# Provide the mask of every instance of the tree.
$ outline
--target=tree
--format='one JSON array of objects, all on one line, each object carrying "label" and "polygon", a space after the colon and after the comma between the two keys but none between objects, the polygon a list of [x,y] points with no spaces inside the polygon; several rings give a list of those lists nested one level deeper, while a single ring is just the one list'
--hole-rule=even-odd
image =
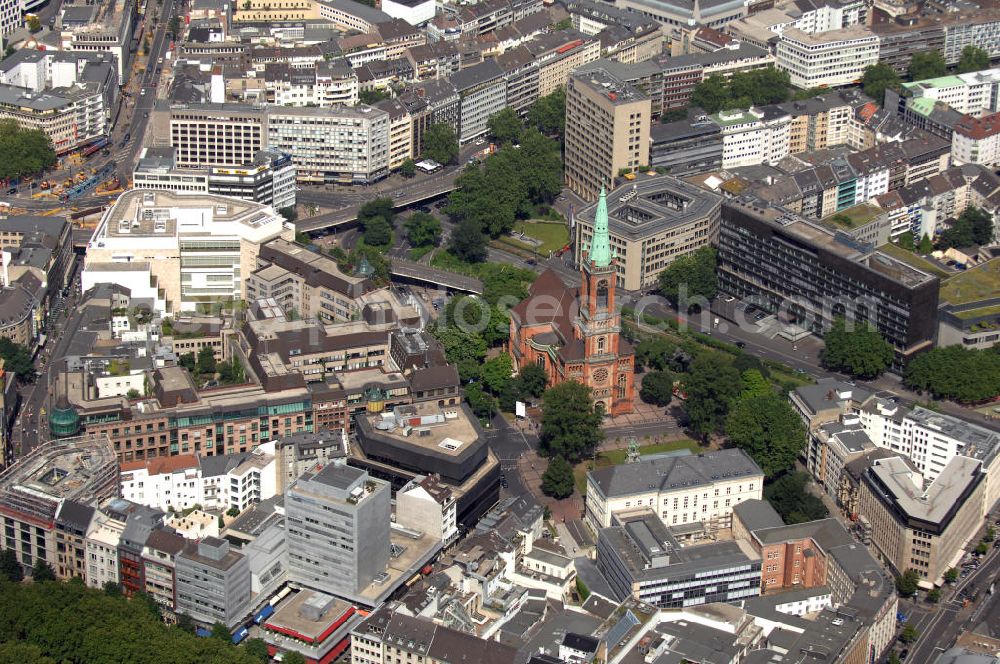
[{"label": "tree", "polygon": [[257,638],[251,638],[244,642],[243,647],[247,653],[263,664],[268,664],[271,660],[268,650],[267,644],[263,639]]},{"label": "tree", "polygon": [[394,208],[395,204],[392,198],[383,196],[371,200],[363,204],[360,208],[358,214],[358,219],[363,226],[366,221],[375,218],[380,217],[392,223],[395,217]]},{"label": "tree", "polygon": [[984,555],[988,552],[989,548],[986,542],[980,541],[975,548],[974,551],[977,555]]},{"label": "tree", "polygon": [[893,650],[894,651],[890,651],[887,662],[887,664],[901,664],[901,661],[897,652]]},{"label": "tree", "polygon": [[682,379],[687,397],[685,407],[690,422],[689,427],[694,434],[704,439],[721,427],[732,403],[737,397],[742,388],[742,384],[739,372],[720,355],[716,353],[705,353],[694,360],[686,377]]},{"label": "tree", "polygon": [[897,245],[909,251],[913,251],[915,248],[914,235],[912,231],[906,231],[897,237],[895,241]]},{"label": "tree", "polygon": [[34,372],[34,365],[32,359],[32,353],[26,346],[16,343],[4,337],[0,339],[0,356],[4,361],[4,369],[23,378],[30,375]]},{"label": "tree", "polygon": [[41,22],[37,16],[32,15],[28,19],[27,23],[30,33],[33,34],[40,32],[42,30],[42,26]]},{"label": "tree", "polygon": [[553,24],[553,30],[567,30],[573,27],[573,21],[571,17],[567,17]]},{"label": "tree", "polygon": [[534,398],[538,398],[542,396],[546,388],[548,379],[544,369],[539,364],[528,364],[521,367],[518,376],[520,382],[521,392],[521,396],[525,396]]},{"label": "tree", "polygon": [[947,71],[947,67],[941,51],[931,50],[916,53],[912,56],[910,64],[908,68],[908,74],[912,81],[916,81],[943,76]]},{"label": "tree", "polygon": [[232,635],[227,626],[220,622],[215,622],[211,628],[211,638],[220,640],[227,643],[231,643]]},{"label": "tree", "polygon": [[214,351],[211,347],[206,346],[199,350],[197,357],[197,370],[199,374],[215,374],[217,367],[217,363],[215,358]]},{"label": "tree", "polygon": [[958,73],[968,73],[988,69],[990,66],[990,58],[988,52],[970,44],[963,49],[958,65]]},{"label": "tree", "polygon": [[933,249],[933,243],[928,235],[924,234],[916,248],[916,252],[922,255],[927,255],[932,253]]},{"label": "tree", "polygon": [[899,639],[903,644],[910,644],[916,641],[920,637],[920,633],[912,624],[908,624],[903,627]]},{"label": "tree", "polygon": [[713,74],[706,78],[693,89],[690,105],[700,107],[708,113],[713,114],[725,109],[730,97],[725,78],[718,74]]},{"label": "tree", "polygon": [[961,247],[990,244],[993,240],[994,230],[993,220],[990,214],[977,207],[971,206],[964,210],[952,226],[941,233],[938,242],[938,246],[943,249],[954,247]]},{"label": "tree", "polygon": [[52,568],[44,559],[38,558],[36,560],[32,570],[32,580],[35,582],[56,581],[56,576],[54,571]]},{"label": "tree", "polygon": [[407,219],[404,224],[408,239],[411,245],[418,247],[433,245],[437,244],[441,235],[441,224],[437,217],[425,212],[416,212]]},{"label": "tree", "polygon": [[233,506],[226,511],[226,515],[234,518],[239,516],[240,512],[239,508]]},{"label": "tree", "polygon": [[139,391],[134,388],[132,388],[127,391],[126,396],[127,399],[132,400],[138,399],[141,395]]},{"label": "tree", "polygon": [[771,385],[763,375],[759,369],[754,368],[744,370],[741,374],[743,388],[740,395],[740,399],[747,399],[759,396],[764,396],[774,394],[774,391]]},{"label": "tree", "polygon": [[662,407],[667,406],[673,398],[673,377],[669,372],[663,371],[652,371],[643,376],[640,392],[640,397],[643,402]]},{"label": "tree", "polygon": [[559,499],[568,498],[574,492],[574,477],[572,465],[561,456],[556,455],[549,460],[547,468],[543,475],[541,489],[545,495]]},{"label": "tree", "polygon": [[464,393],[466,400],[476,417],[482,420],[486,420],[491,418],[497,407],[497,398],[483,390],[481,383],[472,383],[466,386]]},{"label": "tree", "polygon": [[763,492],[764,497],[780,515],[786,524],[804,523],[828,517],[828,511],[821,499],[812,493],[807,488],[810,481],[809,473],[798,471],[785,474],[766,485]]},{"label": "tree", "polygon": [[950,584],[954,583],[958,580],[959,576],[959,572],[957,568],[951,567],[944,573],[943,577],[944,581]]},{"label": "tree", "polygon": [[422,148],[422,155],[445,166],[456,162],[459,152],[458,139],[454,130],[449,124],[439,123],[430,126],[423,135]]},{"label": "tree", "polygon": [[937,399],[950,399],[964,403],[980,403],[1000,395],[1000,351],[971,349],[957,345],[934,348],[915,357],[908,363],[904,376],[904,384],[912,389],[929,392]]},{"label": "tree", "polygon": [[299,652],[290,650],[283,653],[282,664],[306,664],[306,658]]},{"label": "tree", "polygon": [[16,583],[22,581],[24,575],[22,565],[18,560],[15,552],[11,549],[4,549],[0,551],[0,578]]},{"label": "tree", "polygon": [[988,542],[993,542],[996,538],[996,529],[992,526],[987,526],[983,539],[983,541]]},{"label": "tree", "polygon": [[454,325],[435,325],[431,330],[432,334],[441,342],[448,362],[456,367],[463,382],[468,382],[479,377],[480,369],[488,348],[487,344],[477,333],[465,331]]},{"label": "tree", "polygon": [[734,446],[744,450],[761,467],[766,477],[772,477],[793,467],[796,459],[806,443],[806,433],[800,418],[785,398],[773,392],[739,399],[733,407],[726,420],[726,432]]},{"label": "tree", "polygon": [[833,371],[841,371],[860,378],[871,379],[880,375],[891,365],[894,355],[893,348],[878,332],[868,325],[857,325],[854,330],[848,332],[844,318],[837,318],[824,337],[825,346],[821,353],[821,359],[824,367]]},{"label": "tree", "polygon": [[387,248],[392,241],[392,227],[389,221],[383,217],[379,216],[370,218],[364,223],[364,229],[363,238],[366,245],[374,247]]},{"label": "tree", "polygon": [[[693,298],[703,298],[708,302],[715,296],[718,286],[716,267],[716,249],[705,245],[693,252],[675,259],[659,274],[659,290],[671,303],[675,308],[688,302],[691,307]],[[685,302],[680,302],[682,297]]]},{"label": "tree", "polygon": [[880,104],[884,104],[885,91],[888,89],[899,90],[901,83],[900,78],[893,68],[884,62],[879,62],[866,68],[862,78],[862,86],[865,94],[872,98]]},{"label": "tree", "polygon": [[669,369],[671,358],[677,349],[675,344],[663,337],[653,337],[641,341],[635,346],[636,366],[640,371],[643,366],[659,371]]},{"label": "tree", "polygon": [[0,152],[4,157],[0,162],[0,179],[11,179],[38,173],[56,164],[56,155],[50,139],[43,131],[31,129],[22,129],[13,118],[0,120]]},{"label": "tree", "polygon": [[927,592],[926,598],[928,602],[933,603],[939,603],[941,596],[941,592],[939,588],[934,588]]},{"label": "tree", "polygon": [[576,463],[587,457],[591,456],[602,438],[600,426],[604,413],[593,405],[590,389],[576,381],[570,380],[549,388],[542,396],[543,412],[540,440],[540,447],[543,454],[550,457],[561,456],[571,463]]},{"label": "tree", "polygon": [[373,105],[379,102],[391,98],[391,93],[385,89],[367,89],[369,90],[364,90],[359,93],[359,104]]},{"label": "tree", "polygon": [[477,222],[473,219],[466,219],[462,220],[456,228],[452,231],[448,250],[460,260],[469,263],[477,263],[485,260],[488,256],[487,239]]},{"label": "tree", "polygon": [[909,597],[915,595],[918,589],[920,577],[916,570],[912,569],[908,569],[902,574],[896,577],[896,583],[897,592],[903,597]]},{"label": "tree", "polygon": [[565,89],[561,86],[547,95],[539,98],[529,110],[527,118],[529,126],[533,127],[546,136],[553,136],[561,139],[564,133],[565,119]]},{"label": "tree", "polygon": [[[293,206],[290,206],[279,209],[279,214],[287,221],[291,223],[295,222],[298,217],[297,209]],[[296,234],[296,241],[298,241],[298,234]],[[311,242],[307,242],[304,244],[308,244]]]},{"label": "tree", "polygon": [[513,370],[512,361],[510,355],[506,354],[501,354],[489,360],[483,364],[480,373],[480,377],[482,382],[485,386],[493,395],[497,395],[501,393],[510,381]]},{"label": "tree", "polygon": [[416,169],[415,162],[411,159],[408,158],[402,162],[399,168],[399,172],[401,176],[408,179],[414,177],[416,173]]},{"label": "tree", "polygon": [[171,17],[168,26],[169,31],[176,37],[179,33],[181,29],[181,22],[179,17],[176,14]]},{"label": "tree", "polygon": [[187,370],[191,373],[195,373],[196,369],[196,359],[194,353],[186,353],[178,356],[178,364]]},{"label": "tree", "polygon": [[123,596],[122,586],[119,583],[111,581],[106,581],[102,588],[104,594],[113,597]]},{"label": "tree", "polygon": [[523,129],[522,123],[515,110],[511,107],[507,106],[489,118],[487,127],[489,135],[500,145],[515,144],[519,142]]}]

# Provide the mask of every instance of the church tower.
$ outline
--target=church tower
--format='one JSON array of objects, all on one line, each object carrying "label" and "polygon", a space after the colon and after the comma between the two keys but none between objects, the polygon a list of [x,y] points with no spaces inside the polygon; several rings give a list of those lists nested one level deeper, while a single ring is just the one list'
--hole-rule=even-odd
[{"label": "church tower", "polygon": [[593,394],[596,403],[600,403],[606,412],[613,415],[632,411],[633,385],[633,357],[630,349],[626,357],[620,358],[620,316],[615,304],[617,277],[616,261],[613,259],[609,233],[606,194],[602,187],[596,210],[594,230],[589,251],[584,254],[582,262],[579,313],[575,327],[576,336],[583,342],[585,360],[584,377]]}]

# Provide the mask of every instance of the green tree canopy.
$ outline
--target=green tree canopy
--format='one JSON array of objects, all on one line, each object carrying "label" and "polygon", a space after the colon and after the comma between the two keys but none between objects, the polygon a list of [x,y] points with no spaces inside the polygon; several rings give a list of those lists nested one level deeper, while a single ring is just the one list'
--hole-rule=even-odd
[{"label": "green tree canopy", "polygon": [[24,575],[22,565],[18,560],[15,552],[10,549],[4,549],[0,551],[0,578],[16,583],[21,581]]},{"label": "green tree canopy", "polygon": [[936,348],[920,354],[908,363],[904,376],[904,382],[909,388],[929,392],[937,399],[950,399],[965,403],[982,402],[1000,395],[1000,353],[995,349],[988,350],[972,349],[956,345]]},{"label": "green tree canopy", "polygon": [[379,215],[368,219],[364,223],[364,231],[363,236],[365,244],[372,247],[378,247],[384,249],[388,247],[392,241],[392,227],[389,221]]},{"label": "green tree canopy", "polygon": [[648,367],[658,371],[663,371],[671,367],[671,359],[677,348],[676,344],[663,337],[652,337],[641,341],[635,346],[636,368]]},{"label": "green tree canopy", "polygon": [[916,81],[943,76],[947,71],[947,67],[942,52],[935,50],[930,50],[913,54],[908,70],[908,74],[912,81]]},{"label": "green tree canopy", "polygon": [[408,158],[402,162],[399,168],[399,172],[401,176],[408,179],[414,177],[416,173],[416,166],[414,160]]},{"label": "green tree canopy", "polygon": [[418,211],[413,214],[405,221],[404,225],[409,243],[415,247],[422,247],[432,245],[436,245],[440,238],[441,234],[441,223],[436,217],[428,213]]},{"label": "green tree canopy", "polygon": [[824,336],[825,346],[820,356],[825,368],[835,371],[841,371],[860,378],[869,379],[877,377],[891,365],[894,355],[892,346],[875,330],[867,325],[856,325],[854,330],[848,331],[844,318],[837,318],[831,328]]},{"label": "green tree canopy", "polygon": [[883,62],[879,62],[866,68],[862,80],[862,86],[865,94],[872,98],[880,104],[884,104],[885,92],[888,89],[899,90],[901,83],[899,76],[891,66]]},{"label": "green tree canopy", "polygon": [[495,142],[501,145],[514,144],[519,142],[523,129],[522,123],[515,110],[508,106],[490,117],[487,124],[488,134],[493,138]]},{"label": "green tree canopy", "polygon": [[899,594],[904,597],[915,595],[919,587],[920,575],[913,569],[908,569],[896,578],[896,587]]},{"label": "green tree canopy", "polygon": [[481,383],[473,383],[466,386],[464,392],[465,398],[476,417],[484,420],[490,418],[494,412],[497,406],[497,399],[483,390]]},{"label": "green tree canopy", "polygon": [[538,99],[528,112],[528,123],[544,135],[560,138],[564,135],[565,115],[565,89],[561,86],[554,91]]},{"label": "green tree canopy", "polygon": [[214,351],[211,347],[206,346],[200,349],[197,356],[197,371],[201,374],[214,374],[217,368],[217,363],[215,358]]},{"label": "green tree canopy", "polygon": [[574,492],[574,478],[572,465],[561,456],[556,455],[549,460],[548,465],[543,475],[541,489],[545,495],[559,499],[568,498]]},{"label": "green tree canopy", "polygon": [[257,659],[262,664],[268,664],[271,658],[268,652],[267,644],[263,639],[257,638],[246,639],[242,645],[248,654]]},{"label": "green tree canopy", "polygon": [[801,420],[785,398],[773,392],[769,392],[739,399],[728,414],[725,427],[732,444],[746,452],[761,467],[766,477],[772,477],[793,467],[796,459],[806,443],[806,433]]},{"label": "green tree canopy", "polygon": [[359,95],[359,103],[367,105],[373,105],[391,97],[391,93],[386,89],[377,88],[360,91]]},{"label": "green tree canopy", "polygon": [[461,296],[450,299],[445,309],[443,319],[448,325],[457,325],[462,331],[475,333],[486,342],[487,346],[494,347],[501,345],[507,340],[509,333],[509,319],[497,306],[492,306],[483,298],[468,296]]},{"label": "green tree canopy", "polygon": [[50,139],[42,130],[22,129],[14,119],[2,119],[0,123],[0,152],[4,157],[0,162],[0,179],[10,179],[38,173],[56,165],[56,155]]},{"label": "green tree canopy", "polygon": [[965,209],[954,222],[951,227],[944,230],[939,236],[938,245],[941,249],[947,249],[953,247],[967,247],[973,245],[986,245],[992,242],[994,235],[994,223],[991,215],[978,207],[973,206]]},{"label": "green tree canopy", "polygon": [[695,359],[690,368],[690,372],[682,379],[687,397],[685,407],[691,431],[703,439],[721,428],[731,405],[738,396],[742,388],[740,373],[719,353],[705,353]]},{"label": "green tree canopy", "polygon": [[42,30],[42,26],[41,22],[37,16],[33,15],[29,17],[27,22],[30,34],[34,34],[39,32]]},{"label": "green tree canopy", "polygon": [[957,568],[951,567],[944,573],[943,578],[945,582],[949,583],[953,583],[957,581],[959,577],[959,572]]},{"label": "green tree canopy", "polygon": [[766,485],[763,493],[765,498],[779,514],[787,524],[803,523],[828,517],[828,511],[821,499],[807,489],[810,479],[808,473],[799,471],[785,474]]},{"label": "green tree canopy", "polygon": [[282,660],[282,664],[306,664],[305,657],[300,653],[296,651],[285,651]]},{"label": "green tree canopy", "polygon": [[643,402],[662,407],[667,406],[673,398],[673,377],[668,371],[651,371],[643,376],[640,392],[640,397]]},{"label": "green tree canopy", "polygon": [[529,364],[520,367],[518,376],[521,388],[521,396],[537,398],[542,396],[547,385],[547,376],[544,369],[539,364]]},{"label": "green tree canopy", "polygon": [[394,202],[392,198],[383,196],[371,200],[363,204],[360,208],[358,214],[358,220],[363,225],[368,220],[373,218],[380,217],[392,223],[395,217],[394,206]]},{"label": "green tree canopy", "polygon": [[422,155],[444,165],[456,163],[459,152],[459,145],[457,135],[451,125],[444,123],[437,123],[429,127],[424,133],[422,141]]},{"label": "green tree canopy", "polygon": [[676,307],[688,302],[689,308],[697,303],[695,298],[703,298],[708,301],[715,297],[718,286],[716,267],[716,250],[708,246],[704,246],[691,253],[675,258],[659,276],[659,291]]},{"label": "green tree canopy", "polygon": [[711,75],[696,86],[692,94],[691,105],[700,107],[709,113],[732,109],[746,109],[753,105],[766,105],[788,101],[790,93],[790,80],[787,72],[771,67],[749,71],[734,73],[728,80],[720,75],[716,74]]},{"label": "green tree canopy", "polygon": [[457,227],[451,233],[448,250],[460,260],[469,263],[476,263],[486,260],[488,255],[487,238],[476,219],[466,218],[461,220]]},{"label": "green tree canopy", "polygon": [[31,352],[26,346],[16,343],[5,337],[0,337],[0,356],[4,361],[4,369],[9,372],[13,373],[22,378],[31,375],[34,371],[34,366]]},{"label": "green tree canopy", "polygon": [[456,366],[461,379],[466,382],[479,377],[480,368],[488,348],[483,338],[474,332],[463,331],[454,325],[436,325],[431,327],[431,333],[442,343],[448,362]]},{"label": "green tree canopy", "polygon": [[974,45],[968,45],[963,50],[957,68],[959,73],[966,73],[984,70],[990,68],[990,58],[988,52]]},{"label": "green tree canopy", "polygon": [[590,389],[578,382],[570,380],[551,387],[543,395],[543,411],[540,444],[541,452],[547,456],[561,456],[572,463],[576,463],[593,454],[602,438],[600,427],[603,414],[593,406]]},{"label": "green tree canopy", "polygon": [[764,396],[774,394],[774,390],[771,385],[758,368],[749,368],[741,372],[741,377],[743,388],[740,395],[740,399],[747,399],[759,396]]},{"label": "green tree canopy", "polygon": [[481,383],[494,395],[498,395],[505,389],[512,378],[513,367],[510,355],[506,354],[501,354],[485,362],[482,366],[480,373]]}]

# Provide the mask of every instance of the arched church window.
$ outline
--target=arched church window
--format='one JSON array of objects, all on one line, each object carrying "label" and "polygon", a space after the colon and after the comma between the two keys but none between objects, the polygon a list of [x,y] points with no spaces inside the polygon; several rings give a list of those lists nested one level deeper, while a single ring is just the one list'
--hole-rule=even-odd
[{"label": "arched church window", "polygon": [[597,283],[596,296],[597,308],[600,310],[606,310],[608,306],[608,284],[607,280],[602,280]]}]

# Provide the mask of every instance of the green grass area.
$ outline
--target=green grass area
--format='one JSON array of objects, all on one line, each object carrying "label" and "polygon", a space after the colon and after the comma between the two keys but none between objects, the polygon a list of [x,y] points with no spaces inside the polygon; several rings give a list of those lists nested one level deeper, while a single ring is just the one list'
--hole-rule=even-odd
[{"label": "green grass area", "polygon": [[873,221],[883,211],[876,206],[863,203],[841,211],[822,220],[822,223],[833,228],[845,230],[853,230]]},{"label": "green grass area", "polygon": [[985,316],[1000,315],[1000,305],[978,308],[965,311],[954,312],[954,315],[961,319],[966,320]]},{"label": "green grass area", "polygon": [[940,291],[940,299],[944,302],[958,305],[994,297],[1000,294],[1000,259],[994,259],[953,276],[942,283]]},{"label": "green grass area", "polygon": [[515,231],[531,237],[543,243],[536,247],[525,244],[528,249],[536,249],[540,256],[547,256],[549,252],[557,251],[567,244],[569,240],[569,232],[565,222],[531,221],[520,221],[515,224]]},{"label": "green grass area", "polygon": [[943,278],[948,278],[951,274],[940,268],[916,254],[897,245],[888,242],[877,249],[890,256],[896,258],[918,269]]},{"label": "green grass area", "polygon": [[[586,475],[591,464],[597,469],[624,464],[628,453],[626,449],[616,449],[601,453],[593,462],[587,462],[579,464],[574,468],[574,479],[576,491],[581,495],[585,495],[587,482]],[[687,450],[696,455],[701,449],[697,441],[686,439],[680,440],[646,445],[639,448],[639,452],[641,456],[684,450]]]},{"label": "green grass area", "polygon": [[432,246],[426,246],[424,247],[412,248],[407,252],[407,256],[409,260],[413,261],[417,261],[435,248]]}]

